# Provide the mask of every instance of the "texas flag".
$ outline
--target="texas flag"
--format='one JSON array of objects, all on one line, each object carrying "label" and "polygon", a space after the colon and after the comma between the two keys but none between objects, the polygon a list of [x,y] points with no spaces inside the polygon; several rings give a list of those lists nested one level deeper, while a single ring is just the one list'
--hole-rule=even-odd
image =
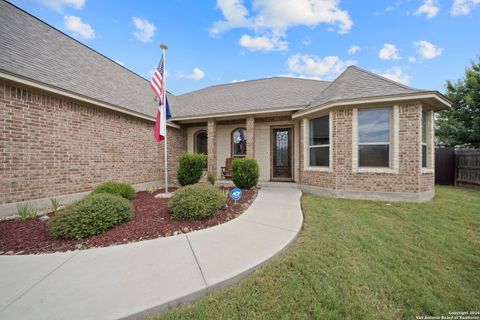
[{"label": "texas flag", "polygon": [[166,104],[159,103],[154,130],[154,136],[157,142],[163,141],[164,140],[166,136],[166,132],[167,128],[166,121],[167,120],[171,118],[171,112],[169,107],[168,98],[166,97],[165,96]]},{"label": "texas flag", "polygon": [[[171,114],[167,98],[165,92],[164,63],[164,59],[163,54],[158,66],[155,70],[151,80],[150,85],[155,94],[158,98],[159,101],[157,114],[156,121],[154,129],[154,136],[157,142],[163,141],[166,136],[166,129],[167,131],[166,120],[171,119]],[[165,95],[165,101],[163,100]]]}]

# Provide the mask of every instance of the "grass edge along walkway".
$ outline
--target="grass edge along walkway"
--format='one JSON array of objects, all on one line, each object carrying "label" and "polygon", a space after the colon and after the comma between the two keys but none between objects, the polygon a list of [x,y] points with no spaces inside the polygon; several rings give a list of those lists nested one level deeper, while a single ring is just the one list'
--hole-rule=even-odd
[{"label": "grass edge along walkway", "polygon": [[480,191],[450,187],[437,187],[435,200],[425,203],[392,203],[324,198],[311,195],[303,195],[302,202],[305,218],[304,229],[296,242],[281,256],[236,285],[211,294],[192,305],[173,310],[152,319],[413,319],[417,316],[432,315],[447,315],[451,311],[463,311],[480,310]]}]

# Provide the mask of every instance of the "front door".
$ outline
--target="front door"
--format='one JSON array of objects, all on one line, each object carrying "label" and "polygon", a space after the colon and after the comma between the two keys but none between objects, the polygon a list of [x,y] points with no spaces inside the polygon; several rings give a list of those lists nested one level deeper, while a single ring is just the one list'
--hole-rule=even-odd
[{"label": "front door", "polygon": [[273,128],[272,131],[272,180],[292,180],[292,154],[291,150],[292,146],[292,128]]}]

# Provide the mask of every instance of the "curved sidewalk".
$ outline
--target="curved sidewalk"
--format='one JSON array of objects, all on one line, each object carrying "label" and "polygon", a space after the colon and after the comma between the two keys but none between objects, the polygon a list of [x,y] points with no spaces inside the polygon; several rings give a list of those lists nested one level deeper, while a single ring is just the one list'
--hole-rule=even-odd
[{"label": "curved sidewalk", "polygon": [[62,253],[18,256],[0,256],[0,319],[135,319],[166,310],[181,303],[192,302],[216,288],[233,283],[280,253],[294,240],[302,227],[303,219],[300,204],[301,191],[295,187],[268,187],[261,188],[252,205],[239,217],[222,225],[181,235],[110,247]]}]

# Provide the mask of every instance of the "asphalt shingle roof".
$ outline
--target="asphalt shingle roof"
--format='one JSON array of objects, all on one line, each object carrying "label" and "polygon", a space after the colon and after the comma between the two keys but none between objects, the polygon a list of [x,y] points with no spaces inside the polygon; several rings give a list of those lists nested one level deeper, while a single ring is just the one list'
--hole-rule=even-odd
[{"label": "asphalt shingle roof", "polygon": [[0,69],[18,75],[43,83],[140,113],[145,115],[155,117],[156,109],[153,102],[154,95],[147,80],[100,54],[7,2],[0,0]]},{"label": "asphalt shingle roof", "polygon": [[[154,95],[149,86],[149,81],[143,78],[20,9],[7,2],[0,0],[0,69],[4,71],[133,111],[143,115],[154,117],[157,111],[153,101]],[[188,117],[203,116],[242,112],[252,112],[296,108],[305,110],[334,101],[419,92],[422,91],[398,83],[351,65],[334,82],[284,77],[275,77],[213,86],[177,96],[168,95],[173,116],[172,120]]]},{"label": "asphalt shingle roof", "polygon": [[173,108],[174,118],[193,116],[252,111],[298,107],[301,108],[307,106],[310,102],[312,98],[318,95],[328,86],[330,82],[324,81],[294,78],[284,77],[274,77],[264,79],[254,80],[214,86],[188,93],[176,96]]},{"label": "asphalt shingle roof", "polygon": [[341,100],[345,100],[372,97],[421,92],[422,90],[415,89],[383,77],[355,66],[350,66],[340,75],[323,91],[310,102],[310,107],[318,106],[330,102]]}]

